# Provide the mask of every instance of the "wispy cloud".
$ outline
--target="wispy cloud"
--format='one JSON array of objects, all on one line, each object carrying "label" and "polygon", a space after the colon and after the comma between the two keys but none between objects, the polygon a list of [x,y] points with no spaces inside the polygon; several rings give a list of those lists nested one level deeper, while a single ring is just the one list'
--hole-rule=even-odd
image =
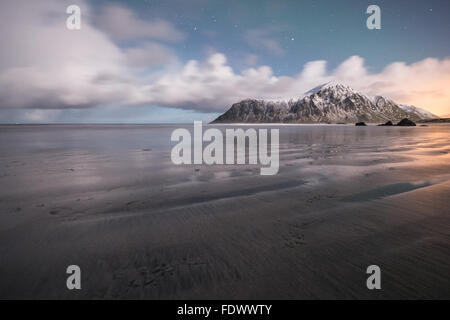
[{"label": "wispy cloud", "polygon": [[258,56],[253,54],[249,54],[244,58],[246,59],[244,61],[246,65],[250,66],[254,66],[256,65],[258,60]]},{"label": "wispy cloud", "polygon": [[147,42],[143,43],[140,43],[139,46],[127,48],[124,50],[128,63],[130,67],[139,68],[145,68],[164,65],[177,61],[176,55],[166,46],[153,42]]},{"label": "wispy cloud", "polygon": [[96,27],[105,32],[111,37],[116,40],[135,40],[150,39],[170,42],[174,42],[182,40],[185,38],[185,34],[177,29],[174,25],[169,22],[162,19],[157,19],[152,21],[140,19],[133,11],[118,5],[106,5],[101,11],[100,15],[93,20]]},{"label": "wispy cloud", "polygon": [[272,54],[280,56],[284,54],[285,52],[278,38],[279,30],[274,28],[260,28],[258,29],[249,29],[244,32],[244,38],[248,44],[256,49],[262,49],[268,51]]}]

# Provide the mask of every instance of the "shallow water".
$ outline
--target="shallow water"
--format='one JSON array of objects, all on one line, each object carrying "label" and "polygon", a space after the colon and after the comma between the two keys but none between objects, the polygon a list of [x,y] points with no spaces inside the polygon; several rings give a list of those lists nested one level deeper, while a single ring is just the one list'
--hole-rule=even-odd
[{"label": "shallow water", "polygon": [[[170,159],[171,147],[175,144],[170,141],[170,134],[180,125],[50,125],[46,126],[0,126],[0,180],[9,187],[0,193],[0,197],[16,196],[20,197],[37,192],[58,193],[64,190],[75,192],[147,184],[163,187],[187,183],[210,182],[228,180],[245,176],[263,182],[278,181],[279,177],[302,179],[314,173],[317,178],[324,175],[352,176],[362,170],[386,164],[400,164],[432,161],[436,157],[447,155],[450,151],[448,140],[450,136],[450,125],[409,128],[369,127],[311,125],[287,126],[278,127],[280,131],[280,173],[273,177],[259,177],[259,165],[190,165],[174,166]],[[256,126],[256,128],[276,128],[276,126]],[[192,125],[184,126],[192,131]],[[227,126],[215,126],[223,130]],[[213,126],[203,126],[205,130]]]}]

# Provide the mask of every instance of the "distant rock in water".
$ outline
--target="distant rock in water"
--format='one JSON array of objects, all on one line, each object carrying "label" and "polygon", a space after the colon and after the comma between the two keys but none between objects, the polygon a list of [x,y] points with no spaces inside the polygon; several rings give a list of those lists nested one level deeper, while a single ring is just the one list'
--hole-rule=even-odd
[{"label": "distant rock in water", "polygon": [[330,81],[307,92],[300,98],[296,100],[276,101],[249,99],[233,104],[230,109],[213,121],[213,123],[353,123],[360,122],[383,123],[389,120],[397,121],[406,118],[416,121],[423,119],[429,119],[435,116],[424,110],[413,106],[400,106],[390,99],[380,96],[370,97],[364,94],[360,93],[345,85]]},{"label": "distant rock in water", "polygon": [[393,126],[393,125],[392,121],[389,121],[383,124],[378,125],[380,126]]},{"label": "distant rock in water", "polygon": [[416,126],[416,124],[412,121],[406,118],[402,119],[397,125],[398,126]]},{"label": "distant rock in water", "polygon": [[355,126],[366,126],[366,123],[364,122],[359,122],[355,123]]}]

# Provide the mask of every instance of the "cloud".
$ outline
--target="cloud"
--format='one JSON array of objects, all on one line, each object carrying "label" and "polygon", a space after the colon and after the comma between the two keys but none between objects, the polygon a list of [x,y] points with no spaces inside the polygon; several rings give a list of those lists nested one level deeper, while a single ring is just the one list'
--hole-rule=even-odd
[{"label": "cloud", "polygon": [[250,54],[246,56],[244,60],[245,64],[249,66],[254,66],[256,65],[258,60],[258,56],[253,54]]},{"label": "cloud", "polygon": [[[26,108],[43,109],[88,108],[111,103],[135,100],[134,96],[138,95],[144,80],[136,75],[135,67],[148,67],[159,66],[175,59],[171,51],[163,45],[152,42],[141,43],[139,47],[123,49],[113,42],[108,35],[94,26],[84,17],[92,17],[89,5],[83,0],[44,0],[40,1],[12,0],[3,0],[0,19],[8,28],[0,28],[0,42],[2,46],[0,53],[0,108]],[[75,3],[81,7],[82,26],[81,30],[75,31],[68,30],[65,25],[67,17],[66,7]],[[163,32],[160,37],[167,36]]]},{"label": "cloud", "polygon": [[164,65],[171,63],[175,63],[177,60],[176,55],[167,47],[163,45],[157,43],[149,42],[144,43],[140,43],[138,47],[134,47],[128,48],[124,50],[129,66],[137,68],[145,68]]},{"label": "cloud", "polygon": [[34,122],[42,123],[51,122],[55,120],[61,112],[61,110],[49,110],[35,109],[37,110],[33,110],[25,112],[23,119],[27,121]]},{"label": "cloud", "polygon": [[280,32],[273,28],[268,28],[264,29],[262,28],[260,29],[254,29],[246,30],[244,34],[244,39],[253,47],[257,49],[263,49],[268,51],[272,54],[280,56],[284,54],[285,52],[278,40],[276,38],[276,34]]},{"label": "cloud", "polygon": [[430,111],[437,114],[447,114],[450,110],[450,58],[442,59],[428,58],[409,65],[403,62],[398,62],[388,65],[382,72],[375,74],[366,74],[361,80],[368,84],[364,86],[364,82],[360,83],[358,87],[370,94],[382,94],[391,98],[400,103],[407,104],[411,104],[425,108]]},{"label": "cloud", "polygon": [[399,103],[412,104],[426,108],[438,114],[448,113],[450,104],[450,59],[441,60],[429,58],[410,65],[403,63],[392,63],[379,73],[369,73],[362,58],[357,56],[350,57],[333,70],[327,72],[326,61],[321,60],[306,63],[300,73],[292,77],[275,76],[269,66],[248,69],[239,74],[234,72],[232,68],[226,64],[226,58],[223,54],[215,53],[205,62],[191,61],[186,64],[183,69],[171,74],[166,74],[144,89],[144,100],[160,105],[208,111],[222,111],[229,107],[232,103],[246,98],[267,99],[295,99],[302,96],[305,92],[319,84],[334,80],[345,83],[360,91],[369,95],[383,95],[395,100]]},{"label": "cloud", "polygon": [[151,39],[169,42],[174,42],[182,40],[185,38],[185,34],[174,27],[171,23],[161,19],[157,19],[153,21],[148,21],[140,19],[133,11],[118,5],[109,5],[102,8],[100,15],[93,20],[96,26],[101,30],[105,32],[114,39],[119,41],[126,40],[134,40]]},{"label": "cloud", "polygon": [[67,15],[65,11],[67,5],[75,3],[82,8],[82,16],[90,9],[84,1],[69,1],[47,0],[38,2],[19,0],[3,0],[0,20],[9,27],[0,30],[0,42],[2,46],[0,57],[0,103],[1,107],[41,108],[90,107],[108,102],[115,98],[123,98],[130,94],[130,83],[111,82],[103,83],[93,82],[99,75],[115,75],[124,79],[129,72],[126,68],[126,56],[104,33],[93,27],[82,18],[82,29],[78,31],[70,31],[65,26]]},{"label": "cloud", "polygon": [[335,76],[341,79],[346,82],[355,82],[367,76],[367,72],[364,66],[364,59],[358,56],[352,56],[338,66],[334,72]]},{"label": "cloud", "polygon": [[[238,73],[228,64],[225,54],[213,53],[204,61],[192,60],[181,65],[170,48],[154,40],[147,40],[137,43],[134,47],[122,48],[107,33],[90,23],[89,19],[82,20],[82,31],[70,31],[65,28],[66,6],[75,3],[81,6],[82,14],[91,10],[85,1],[43,0],[38,2],[21,0],[3,0],[0,21],[9,27],[0,29],[0,109],[18,109],[27,119],[37,121],[49,117],[60,116],[57,112],[45,112],[33,110],[84,109],[111,105],[132,106],[161,106],[196,110],[203,112],[223,112],[235,102],[246,98],[269,99],[284,99],[297,98],[313,87],[331,80],[341,81],[369,95],[385,95],[400,103],[417,105],[437,114],[450,114],[450,59],[438,59],[430,58],[411,64],[396,62],[388,65],[381,72],[371,73],[365,65],[364,59],[358,56],[349,57],[333,70],[327,70],[326,60],[310,61],[295,76],[276,76],[269,66],[255,66]],[[168,35],[162,30],[161,39]],[[253,57],[248,61],[257,63]]]},{"label": "cloud", "polygon": [[215,53],[210,56],[207,61],[203,63],[193,60],[189,61],[181,70],[171,73],[167,73],[158,79],[153,83],[143,88],[143,101],[139,103],[153,103],[159,105],[189,109],[193,109],[205,111],[222,111],[232,103],[245,97],[260,96],[262,92],[271,91],[276,80],[270,68],[266,66],[246,70],[241,74],[236,74],[231,67],[226,64],[226,56],[220,53]]}]

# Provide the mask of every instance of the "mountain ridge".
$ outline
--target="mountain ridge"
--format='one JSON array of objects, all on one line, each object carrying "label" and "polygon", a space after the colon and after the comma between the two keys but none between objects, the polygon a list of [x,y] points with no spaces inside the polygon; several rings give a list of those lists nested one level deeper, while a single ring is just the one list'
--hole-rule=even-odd
[{"label": "mountain ridge", "polygon": [[304,96],[296,100],[280,101],[268,100],[246,99],[232,105],[230,109],[214,120],[212,123],[334,123],[353,123],[362,121],[377,123],[389,121],[398,121],[404,118],[408,118],[414,121],[440,118],[425,110],[414,106],[398,105],[391,99],[381,96],[371,97],[356,91],[349,86],[332,81],[316,87],[306,92]]}]

